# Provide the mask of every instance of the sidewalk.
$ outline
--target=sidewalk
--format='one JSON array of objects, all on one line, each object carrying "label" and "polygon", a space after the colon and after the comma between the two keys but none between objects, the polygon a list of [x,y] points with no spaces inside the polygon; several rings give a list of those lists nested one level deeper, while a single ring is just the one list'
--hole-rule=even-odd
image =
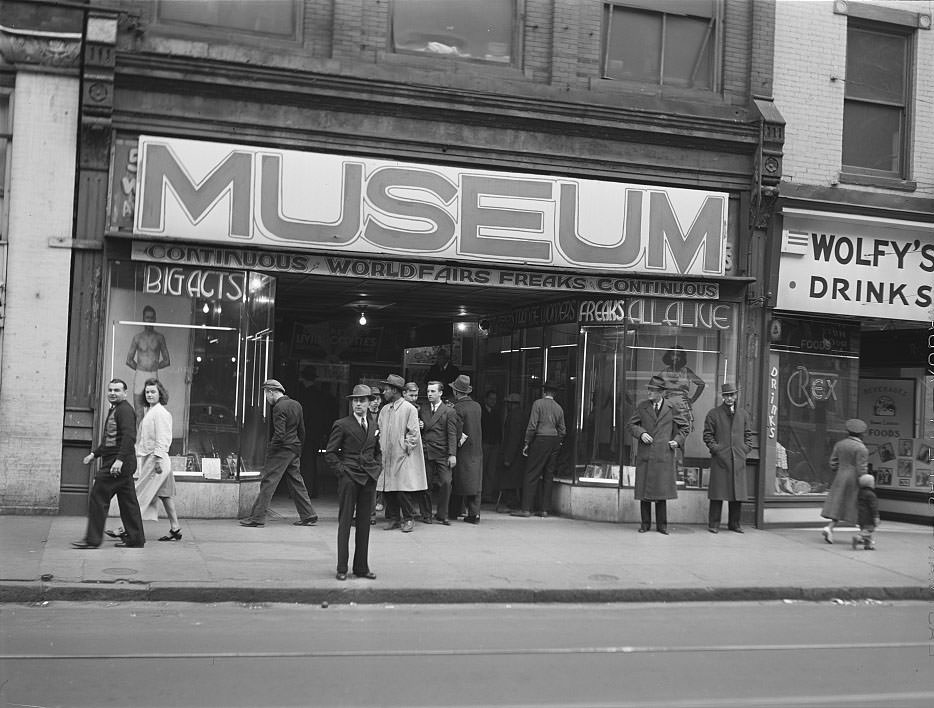
[{"label": "sidewalk", "polygon": [[[417,524],[413,534],[383,531],[383,520],[371,529],[370,564],[378,579],[336,581],[336,502],[314,500],[320,519],[315,527],[294,527],[295,513],[289,501],[276,500],[265,528],[243,528],[234,520],[182,519],[183,541],[171,543],[155,540],[168,530],[168,521],[146,522],[147,544],[144,549],[119,549],[108,539],[99,550],[73,550],[69,542],[83,537],[85,518],[70,516],[0,516],[0,602],[28,602],[48,600],[347,603],[544,602],[583,602],[731,600],[934,599],[932,528],[886,521],[877,534],[877,552],[850,549],[851,529],[839,529],[835,546],[824,543],[817,528],[708,533],[703,526],[674,525],[671,536],[636,532],[636,527],[553,517],[521,519],[485,510],[478,527],[456,520],[450,527]],[[111,518],[108,527],[117,528],[120,520]]]}]

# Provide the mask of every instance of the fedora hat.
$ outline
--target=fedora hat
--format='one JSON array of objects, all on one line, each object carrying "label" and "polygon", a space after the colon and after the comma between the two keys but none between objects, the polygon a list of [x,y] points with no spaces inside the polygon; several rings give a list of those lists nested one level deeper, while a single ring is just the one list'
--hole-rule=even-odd
[{"label": "fedora hat", "polygon": [[380,381],[380,383],[386,385],[391,386],[399,390],[399,391],[403,391],[406,383],[403,377],[395,374],[389,374],[385,380]]},{"label": "fedora hat", "polygon": [[373,394],[371,389],[368,385],[360,384],[355,385],[351,394],[345,397],[348,398],[368,398]]},{"label": "fedora hat", "polygon": [[262,385],[263,390],[278,390],[284,394],[285,392],[284,386],[277,380],[273,379],[267,379]]},{"label": "fedora hat", "polygon": [[862,420],[857,418],[847,419],[845,423],[845,428],[847,432],[856,435],[861,435],[867,431],[868,427],[866,423]]},{"label": "fedora hat", "polygon": [[451,388],[458,393],[469,393],[473,390],[470,384],[470,378],[468,375],[460,374],[451,385]]},{"label": "fedora hat", "polygon": [[721,395],[734,394],[738,392],[737,386],[735,384],[723,383],[721,386]]},{"label": "fedora hat", "polygon": [[664,390],[667,388],[665,380],[661,377],[657,375],[653,375],[648,382],[647,387],[650,389]]}]

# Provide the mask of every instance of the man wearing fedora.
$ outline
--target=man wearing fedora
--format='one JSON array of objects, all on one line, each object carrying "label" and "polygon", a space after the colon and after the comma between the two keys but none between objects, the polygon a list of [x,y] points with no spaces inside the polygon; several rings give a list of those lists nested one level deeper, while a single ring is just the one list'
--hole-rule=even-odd
[{"label": "man wearing fedora", "polygon": [[561,386],[556,381],[550,379],[543,384],[543,396],[533,403],[525,433],[522,455],[527,458],[523,484],[521,509],[511,512],[512,516],[527,518],[531,516],[533,506],[538,493],[539,483],[542,482],[541,508],[538,514],[543,517],[547,516],[550,507],[553,477],[557,461],[558,451],[566,435],[566,429],[563,408],[553,399]]},{"label": "man wearing fedora", "polygon": [[462,503],[466,509],[464,521],[475,525],[479,524],[483,471],[482,414],[480,405],[468,396],[472,390],[469,376],[461,374],[450,384],[455,396],[454,408],[457,418],[457,429],[458,449],[453,479],[453,492],[458,508]]},{"label": "man wearing fedora", "polygon": [[319,520],[312,505],[300,471],[300,460],[305,437],[305,428],[302,408],[300,404],[286,395],[283,385],[275,379],[269,379],[262,384],[266,401],[271,406],[272,433],[266,447],[266,455],[260,489],[249,516],[240,521],[240,525],[248,527],[264,527],[269,503],[281,479],[285,477],[293,501],[299,514],[299,520],[292,524],[299,526],[312,526]]},{"label": "man wearing fedora", "polygon": [[406,382],[400,375],[392,374],[381,382],[386,405],[379,411],[378,420],[382,466],[382,483],[389,522],[385,530],[401,529],[405,534],[413,531],[419,495],[427,489],[426,473],[423,455],[418,410],[402,397]]},{"label": "man wearing fedora", "polygon": [[689,423],[681,407],[665,399],[666,383],[659,375],[651,376],[647,386],[649,398],[639,403],[629,421],[629,432],[637,442],[636,468],[634,497],[640,501],[640,533],[647,532],[651,527],[651,506],[655,502],[656,520],[656,531],[668,536],[667,513],[667,500],[677,498],[676,465],[676,450],[682,446],[690,431]]},{"label": "man wearing fedora", "polygon": [[342,581],[347,579],[349,555],[349,541],[351,526],[355,526],[355,546],[353,564],[353,575],[359,578],[376,579],[368,564],[368,545],[370,530],[370,515],[374,502],[376,481],[380,474],[378,439],[379,430],[375,416],[369,414],[370,386],[358,384],[347,398],[351,401],[352,413],[334,422],[326,446],[325,459],[337,478],[339,507],[337,545],[338,557],[336,579]]},{"label": "man wearing fedora", "polygon": [[728,501],[728,529],[738,533],[743,533],[741,522],[741,504],[747,497],[746,472],[746,457],[752,447],[752,435],[747,414],[744,409],[737,407],[737,388],[735,384],[725,383],[721,387],[721,405],[715,407],[706,414],[703,431],[703,440],[711,454],[708,494],[709,502],[708,531],[715,534],[719,532],[723,501]]}]

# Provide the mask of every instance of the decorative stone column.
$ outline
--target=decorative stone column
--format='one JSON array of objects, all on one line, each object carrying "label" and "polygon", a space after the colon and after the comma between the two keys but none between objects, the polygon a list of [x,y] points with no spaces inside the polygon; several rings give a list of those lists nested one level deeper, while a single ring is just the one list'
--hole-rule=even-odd
[{"label": "decorative stone column", "polygon": [[11,178],[8,187],[9,220],[6,273],[6,297],[0,357],[0,513],[58,513],[62,454],[61,439],[68,329],[71,250],[59,247],[72,239],[80,80],[79,71],[82,36],[78,33],[31,31],[0,26],[0,57],[16,68],[12,119]]}]

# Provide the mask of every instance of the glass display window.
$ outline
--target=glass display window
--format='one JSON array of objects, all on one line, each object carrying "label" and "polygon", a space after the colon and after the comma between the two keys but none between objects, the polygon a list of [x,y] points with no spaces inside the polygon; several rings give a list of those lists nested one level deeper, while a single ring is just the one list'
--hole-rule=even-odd
[{"label": "glass display window", "polygon": [[616,314],[607,324],[581,325],[582,370],[579,381],[580,395],[575,426],[578,432],[575,471],[577,482],[610,486],[633,486],[636,447],[628,426],[636,405],[647,397],[647,384],[653,376],[660,376],[666,383],[666,398],[681,408],[690,422],[691,431],[678,456],[678,485],[684,488],[704,488],[709,475],[709,453],[702,439],[703,422],[707,412],[719,403],[718,392],[723,382],[737,382],[737,344],[740,325],[738,307],[733,303],[676,301],[660,299],[633,299],[615,304]]},{"label": "glass display window", "polygon": [[143,387],[148,379],[157,378],[170,394],[167,409],[173,418],[173,440],[170,450],[176,475],[223,479],[258,475],[262,469],[267,431],[265,399],[260,385],[270,375],[275,278],[256,272],[190,268],[146,263],[113,262],[110,271],[110,291],[105,349],[109,357],[104,375],[125,381],[139,420],[144,413]]}]

